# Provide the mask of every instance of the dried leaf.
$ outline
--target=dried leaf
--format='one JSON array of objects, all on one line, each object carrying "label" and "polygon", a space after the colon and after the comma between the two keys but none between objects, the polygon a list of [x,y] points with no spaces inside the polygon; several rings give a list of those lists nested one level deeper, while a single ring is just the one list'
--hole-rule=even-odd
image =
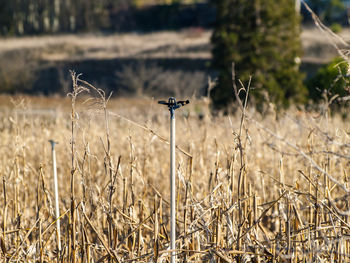
[{"label": "dried leaf", "polygon": [[1,249],[4,255],[6,255],[7,251],[6,248],[5,243],[2,237],[0,237],[0,243]]}]

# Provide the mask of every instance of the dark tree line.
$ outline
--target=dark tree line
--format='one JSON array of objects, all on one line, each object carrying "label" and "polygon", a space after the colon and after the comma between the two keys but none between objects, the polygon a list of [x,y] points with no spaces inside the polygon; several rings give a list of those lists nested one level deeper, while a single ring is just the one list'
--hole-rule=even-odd
[{"label": "dark tree line", "polygon": [[4,36],[9,34],[16,35],[64,32],[89,31],[96,29],[103,29],[110,27],[110,13],[119,9],[127,8],[131,1],[125,0],[101,0],[97,1],[91,0],[0,0],[0,31]]},{"label": "dark tree line", "polygon": [[212,7],[207,5],[205,0],[97,0],[0,0],[0,35],[23,35],[68,32],[81,32],[118,30],[119,31],[139,30],[144,31],[153,30],[176,29],[188,26],[208,26],[215,15]]}]

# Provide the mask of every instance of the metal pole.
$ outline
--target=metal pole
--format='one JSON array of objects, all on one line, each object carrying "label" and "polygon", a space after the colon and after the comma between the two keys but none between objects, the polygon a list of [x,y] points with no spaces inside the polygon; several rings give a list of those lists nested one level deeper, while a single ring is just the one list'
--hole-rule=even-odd
[{"label": "metal pole", "polygon": [[171,263],[175,263],[176,259],[176,200],[176,182],[175,159],[175,110],[189,103],[189,100],[183,101],[179,101],[177,102],[175,98],[171,97],[168,102],[164,101],[159,101],[158,103],[168,106],[170,113],[170,193],[171,191],[170,198],[170,209],[171,207],[170,216],[170,237]]},{"label": "metal pole", "polygon": [[54,179],[54,184],[55,200],[55,204],[56,220],[57,236],[57,240],[58,252],[62,251],[61,250],[60,231],[60,221],[59,216],[60,218],[59,203],[58,188],[57,171],[56,158],[55,149],[55,145],[58,143],[52,140],[49,140],[50,144],[51,142],[52,152],[53,171]]},{"label": "metal pole", "polygon": [[170,109],[170,167],[170,180],[171,202],[171,216],[170,223],[171,227],[170,236],[171,237],[170,242],[170,249],[172,250],[171,255],[171,263],[175,263],[176,255],[175,251],[176,245],[175,246],[176,238],[176,192],[175,194],[176,188],[176,183],[175,160],[175,111],[174,109]]}]

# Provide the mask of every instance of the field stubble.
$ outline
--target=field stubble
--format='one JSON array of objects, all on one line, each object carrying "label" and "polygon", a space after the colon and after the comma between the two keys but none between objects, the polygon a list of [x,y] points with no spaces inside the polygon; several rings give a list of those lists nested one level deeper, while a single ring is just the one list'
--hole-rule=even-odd
[{"label": "field stubble", "polygon": [[[107,260],[118,262],[166,262],[169,258],[169,147],[168,143],[169,113],[152,99],[110,99],[105,112],[100,95],[94,89],[90,95],[79,94],[72,111],[70,98],[14,98],[2,96],[0,130],[0,170],[2,179],[1,212],[1,257],[24,262],[51,262],[58,258],[62,261],[100,262]],[[241,114],[210,116],[207,100],[197,100],[177,112],[177,259],[188,262],[345,262],[349,260],[350,246],[349,238],[350,230],[348,209],[350,145],[349,126],[338,116],[290,110],[278,116],[272,111],[263,117],[249,107],[241,127]],[[52,166],[49,138],[58,141],[56,148],[59,183],[62,252],[58,253],[56,243]]]}]

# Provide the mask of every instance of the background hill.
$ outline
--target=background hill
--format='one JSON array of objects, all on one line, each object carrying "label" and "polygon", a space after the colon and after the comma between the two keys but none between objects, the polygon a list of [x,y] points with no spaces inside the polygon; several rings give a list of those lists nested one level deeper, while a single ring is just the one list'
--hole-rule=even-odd
[{"label": "background hill", "polygon": [[[181,90],[178,95],[203,94],[207,83],[207,77],[213,74],[210,69],[211,50],[210,39],[211,31],[200,28],[188,28],[180,31],[157,32],[146,34],[127,33],[105,34],[84,34],[74,35],[70,34],[54,36],[7,38],[0,39],[0,86],[2,91],[11,92],[25,92],[39,94],[65,93],[70,87],[69,69],[84,73],[84,78],[94,83],[99,87],[115,91],[119,94],[130,95],[136,91],[129,87],[132,80],[136,78],[138,82],[142,84],[148,95],[165,95],[154,87],[160,83],[164,83],[164,79],[168,79],[168,87],[163,91],[168,94],[171,89]],[[301,68],[309,76],[313,76],[319,67],[332,60],[337,54],[329,40],[321,34],[317,28],[309,27],[304,27],[301,36],[304,53]],[[148,84],[147,74],[158,75],[158,83]],[[350,32],[347,28],[340,34],[349,40]],[[178,83],[175,88],[174,82]]]},{"label": "background hill", "polygon": [[[152,96],[175,95],[201,95],[205,93],[208,76],[216,76],[211,67],[211,49],[210,38],[215,17],[215,8],[206,1],[136,1],[118,0],[86,1],[45,0],[35,1],[6,1],[0,3],[0,60],[0,92],[13,93],[48,94],[58,93],[65,94],[70,86],[69,70],[81,71],[87,80],[108,91],[112,90],[121,95],[148,95]],[[304,18],[302,34],[303,54],[301,68],[309,77],[314,75],[320,67],[333,59],[338,54],[327,38],[314,27],[308,12],[303,7],[301,11]],[[342,37],[347,38],[349,31],[345,26],[347,22],[346,5],[339,11],[329,11],[325,6],[316,10],[320,16],[326,18],[329,12],[337,14],[343,20],[333,20],[343,23]],[[312,6],[318,1],[306,1]]]}]

